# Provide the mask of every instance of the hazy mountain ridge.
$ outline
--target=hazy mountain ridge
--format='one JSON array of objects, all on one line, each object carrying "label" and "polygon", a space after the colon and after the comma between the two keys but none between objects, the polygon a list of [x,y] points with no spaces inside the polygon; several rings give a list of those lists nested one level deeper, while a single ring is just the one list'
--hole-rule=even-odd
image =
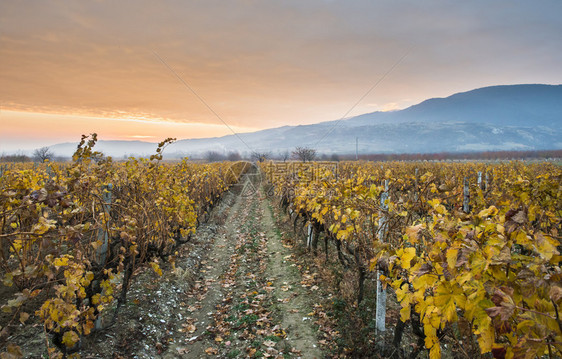
[{"label": "hazy mountain ridge", "polygon": [[[166,148],[167,156],[184,156],[199,157],[210,151],[227,153],[233,151],[247,154],[253,151],[269,151],[273,153],[288,151],[297,146],[315,147],[321,153],[355,153],[355,140],[358,138],[360,153],[411,153],[561,149],[562,145],[562,85],[538,85],[511,85],[486,87],[452,95],[448,97],[429,99],[403,110],[391,112],[375,112],[341,120],[334,120],[310,125],[288,126],[237,135],[246,143],[243,143],[235,134],[216,138],[180,140]],[[96,149],[115,157],[127,155],[149,155],[155,152],[156,144],[139,141],[99,141]],[[50,147],[59,155],[70,155],[77,144],[61,144]]]},{"label": "hazy mountain ridge", "polygon": [[460,122],[485,123],[506,126],[529,126],[529,120],[542,123],[553,121],[562,122],[562,85],[503,85],[482,88],[455,94],[445,98],[434,98],[426,100],[403,110],[386,113],[376,112],[358,116],[349,120],[351,124],[366,124],[370,121],[399,123],[412,121],[421,122]]}]

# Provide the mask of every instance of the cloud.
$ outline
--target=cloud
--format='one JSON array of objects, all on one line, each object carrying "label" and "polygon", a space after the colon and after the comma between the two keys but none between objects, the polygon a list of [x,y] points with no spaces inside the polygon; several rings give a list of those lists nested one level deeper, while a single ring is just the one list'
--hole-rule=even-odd
[{"label": "cloud", "polygon": [[390,102],[392,103],[388,103],[384,105],[383,104],[381,111],[386,112],[393,111],[401,109],[400,108],[399,104],[395,102]]},{"label": "cloud", "polygon": [[[0,115],[0,151],[22,149],[32,149],[43,146],[49,146],[61,142],[77,142],[83,134],[97,133],[100,140],[111,140],[137,138],[152,138],[159,141],[169,137],[174,137],[179,139],[221,136],[232,134],[231,129],[238,133],[251,132],[258,129],[245,126],[234,126],[230,129],[222,124],[211,124],[194,122],[190,123],[153,119],[93,117],[89,116],[52,114],[1,110]],[[46,132],[52,135],[46,136]]]},{"label": "cloud", "polygon": [[[558,39],[562,26],[557,16],[562,12],[562,3],[556,0],[544,1],[539,4],[522,1],[476,1],[455,3],[439,0],[390,2],[264,1],[122,1],[118,2],[32,1],[22,2],[6,0],[0,3],[0,93],[2,108],[23,111],[110,117],[154,118],[186,123],[223,124],[152,53],[157,53],[230,125],[248,128],[265,128],[289,124],[309,123],[340,118],[410,48],[410,54],[349,116],[370,111],[369,103],[410,105],[430,97],[441,96],[493,84],[562,82],[562,47]],[[399,101],[406,97],[412,99],[407,104]]]},{"label": "cloud", "polygon": [[155,136],[145,135],[132,135],[128,136],[129,138],[140,139],[148,139],[155,138]]}]

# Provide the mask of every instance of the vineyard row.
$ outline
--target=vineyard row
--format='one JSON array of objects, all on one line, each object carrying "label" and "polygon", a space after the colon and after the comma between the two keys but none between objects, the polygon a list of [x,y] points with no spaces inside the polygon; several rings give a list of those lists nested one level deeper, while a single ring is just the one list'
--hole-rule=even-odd
[{"label": "vineyard row", "polygon": [[445,333],[453,333],[462,344],[462,339],[476,342],[482,355],[489,353],[498,358],[528,358],[562,355],[562,283],[560,234],[562,213],[562,167],[551,164],[529,164],[518,162],[499,164],[386,163],[360,162],[330,163],[263,163],[261,169],[271,186],[270,191],[278,196],[281,205],[290,215],[297,229],[297,222],[309,229],[304,233],[310,250],[317,254],[320,238],[324,239],[326,257],[331,243],[342,266],[357,273],[357,304],[364,299],[364,282],[372,273],[378,282],[377,301],[377,331],[384,332],[384,308],[387,289],[392,291],[400,305],[400,320],[395,327],[393,345],[398,350],[406,322],[410,324],[432,359],[442,357],[441,339]]},{"label": "vineyard row", "polygon": [[[156,154],[147,159],[132,158],[125,162],[117,163],[93,150],[97,136],[84,136],[70,164],[46,164],[36,168],[8,169],[0,177],[0,269],[4,286],[12,288],[13,296],[2,307],[2,322],[0,328],[0,340],[4,341],[15,325],[40,321],[54,344],[49,350],[49,357],[76,356],[81,337],[112,324],[116,320],[119,309],[126,300],[127,292],[136,269],[145,265],[151,266],[156,273],[162,274],[160,264],[165,260],[173,266],[178,247],[190,239],[199,223],[207,214],[223,193],[239,179],[248,166],[246,162],[232,163],[196,164],[185,161],[177,163],[162,163],[162,152],[171,139],[159,143]],[[3,343],[12,354],[19,354],[19,349],[8,343]]]}]

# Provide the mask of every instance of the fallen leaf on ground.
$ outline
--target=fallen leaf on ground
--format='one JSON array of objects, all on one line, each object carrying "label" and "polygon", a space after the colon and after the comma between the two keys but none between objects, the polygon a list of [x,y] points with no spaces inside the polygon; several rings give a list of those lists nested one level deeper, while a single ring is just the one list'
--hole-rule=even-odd
[{"label": "fallen leaf on ground", "polygon": [[216,355],[218,354],[218,350],[216,348],[210,347],[206,349],[205,348],[205,352],[209,355]]},{"label": "fallen leaf on ground", "polygon": [[186,329],[189,333],[194,333],[196,330],[196,326],[192,324],[191,324],[187,326]]},{"label": "fallen leaf on ground", "polygon": [[180,347],[176,348],[177,351],[179,355],[187,354],[190,351],[186,348],[178,348]]},{"label": "fallen leaf on ground", "polygon": [[248,356],[253,357],[257,350],[254,348],[247,348],[247,350]]}]

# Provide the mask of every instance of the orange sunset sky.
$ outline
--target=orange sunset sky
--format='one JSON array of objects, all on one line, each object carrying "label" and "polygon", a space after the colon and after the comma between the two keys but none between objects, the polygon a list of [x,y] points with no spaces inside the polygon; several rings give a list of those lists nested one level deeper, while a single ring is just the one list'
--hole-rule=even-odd
[{"label": "orange sunset sky", "polygon": [[[286,125],[306,124],[338,119],[352,108],[348,116],[404,108],[432,97],[442,97],[488,85],[530,83],[562,84],[562,20],[562,0],[533,1],[501,0],[452,1],[420,0],[388,1],[254,1],[250,0],[218,1],[23,1],[1,0],[0,5],[0,153],[21,150],[29,150],[62,142],[78,141],[81,134],[97,132],[101,140],[140,140],[157,142],[167,137],[190,138],[222,136],[232,133],[181,80],[191,87],[235,132],[246,132]],[[374,86],[373,90],[353,108],[355,103]]]}]

